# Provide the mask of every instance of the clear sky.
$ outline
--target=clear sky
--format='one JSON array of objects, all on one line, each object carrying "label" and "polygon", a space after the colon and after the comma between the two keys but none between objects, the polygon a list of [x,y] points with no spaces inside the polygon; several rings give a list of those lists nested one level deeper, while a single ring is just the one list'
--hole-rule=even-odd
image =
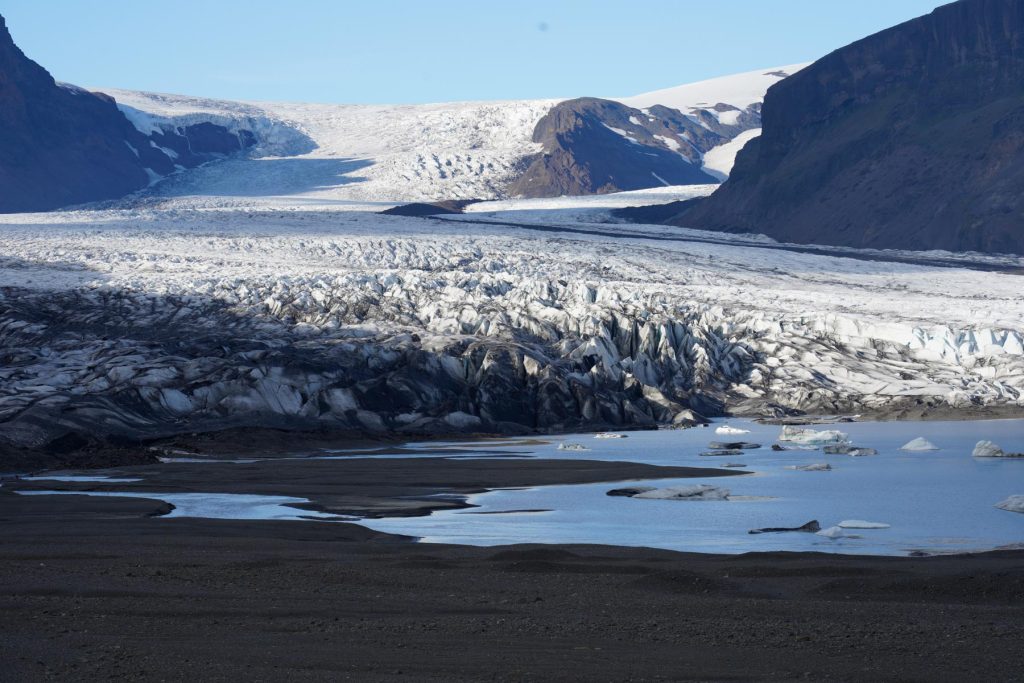
[{"label": "clear sky", "polygon": [[18,46],[60,80],[91,87],[105,86],[235,99],[370,103],[629,95],[717,76],[815,59],[858,38],[927,12],[946,2],[939,0],[649,0],[638,2],[592,0],[174,0],[165,3],[140,0],[4,0],[0,8]]}]

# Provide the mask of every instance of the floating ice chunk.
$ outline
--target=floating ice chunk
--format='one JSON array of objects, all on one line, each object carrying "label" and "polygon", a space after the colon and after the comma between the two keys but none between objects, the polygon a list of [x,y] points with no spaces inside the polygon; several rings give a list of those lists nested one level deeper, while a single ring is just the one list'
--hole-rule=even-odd
[{"label": "floating ice chunk", "polygon": [[837,526],[844,529],[883,529],[890,528],[891,524],[877,522],[873,522],[861,520],[845,520],[840,522]]},{"label": "floating ice chunk", "polygon": [[743,455],[744,451],[740,449],[717,449],[715,450],[704,451],[699,454],[702,457],[717,457],[722,456]]},{"label": "floating ice chunk", "polygon": [[903,445],[899,450],[910,451],[923,451],[940,450],[933,443],[922,437],[918,437]]},{"label": "floating ice chunk", "polygon": [[1004,452],[1002,448],[993,442],[986,440],[982,440],[977,443],[972,453],[972,457],[995,457],[1018,458],[1024,458],[1024,453],[1010,453]]},{"label": "floating ice chunk", "polygon": [[832,470],[831,465],[826,463],[815,463],[813,464],[799,465],[787,466],[785,469],[801,471],[828,471]]},{"label": "floating ice chunk", "polygon": [[877,455],[877,450],[873,448],[855,446],[848,444],[830,444],[823,447],[823,452],[827,454],[840,455],[847,455],[856,457],[861,456]]},{"label": "floating ice chunk", "polygon": [[782,432],[778,438],[779,441],[786,441],[804,445],[817,445],[845,443],[849,440],[848,434],[835,430],[815,430],[789,426],[784,426]]},{"label": "floating ice chunk", "polygon": [[724,489],[708,485],[695,485],[689,486],[658,488],[638,493],[631,497],[641,499],[655,499],[692,501],[727,500],[730,493],[729,489]]},{"label": "floating ice chunk", "polygon": [[628,435],[618,433],[608,432],[603,432],[594,434],[594,438],[603,439],[613,439],[626,438]]},{"label": "floating ice chunk", "polygon": [[582,444],[578,443],[573,443],[563,442],[558,445],[558,450],[581,451],[591,450]]},{"label": "floating ice chunk", "polygon": [[716,428],[715,433],[719,434],[728,435],[732,435],[745,434],[750,432],[750,430],[732,427],[728,425],[724,425]]},{"label": "floating ice chunk", "polygon": [[1000,457],[1004,455],[1004,453],[1000,447],[991,441],[982,440],[977,442],[973,450],[972,455],[974,457]]},{"label": "floating ice chunk", "polygon": [[1013,495],[994,506],[1003,510],[1020,513],[1024,513],[1024,495]]},{"label": "floating ice chunk", "polygon": [[851,538],[858,538],[856,536],[845,533],[842,527],[838,526],[833,526],[816,532],[816,535],[825,537],[830,539]]}]

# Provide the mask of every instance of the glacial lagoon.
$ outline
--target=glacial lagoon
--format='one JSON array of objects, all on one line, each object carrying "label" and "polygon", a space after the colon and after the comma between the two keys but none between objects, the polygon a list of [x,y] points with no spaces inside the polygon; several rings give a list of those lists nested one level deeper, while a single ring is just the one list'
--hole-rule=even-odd
[{"label": "glacial lagoon", "polygon": [[[1024,452],[1024,419],[1006,420],[927,422],[855,422],[815,425],[809,429],[845,431],[853,445],[876,450],[878,454],[855,457],[799,448],[784,442],[791,450],[773,451],[783,428],[747,420],[720,420],[705,428],[624,432],[621,438],[595,438],[594,434],[415,443],[369,455],[364,451],[330,450],[315,458],[328,460],[352,457],[493,458],[529,458],[628,461],[657,465],[721,468],[726,465],[739,476],[666,479],[494,490],[464,497],[472,507],[434,512],[428,516],[358,519],[296,508],[309,500],[289,496],[240,494],[76,491],[86,495],[156,498],[176,506],[168,516],[250,520],[355,521],[374,530],[417,537],[422,542],[487,546],[522,543],[603,544],[729,554],[759,551],[811,551],[852,554],[893,555],[958,553],[1024,546],[1024,515],[994,507],[1011,496],[1024,494],[1024,458],[977,458],[970,455],[977,441],[991,440],[1009,452]],[[610,490],[623,487],[689,487],[702,484],[729,490],[728,499],[696,501],[645,499],[606,495]],[[803,532],[750,534],[749,530],[770,527],[797,527],[816,519],[824,531],[850,519],[889,525],[885,528],[843,528],[833,537]],[[715,441],[747,441],[761,446],[726,456],[702,456]],[[45,475],[27,479],[112,483],[138,480],[86,475]],[[938,450],[906,451],[900,447],[921,436]],[[74,491],[22,491],[27,495],[68,494]],[[796,468],[827,463],[828,471],[807,471]],[[743,433],[715,433],[724,424]]]},{"label": "glacial lagoon", "polygon": [[[694,552],[808,551],[887,555],[964,552],[1024,544],[1024,515],[999,509],[994,506],[1011,495],[1024,493],[1024,459],[975,458],[970,455],[976,441],[989,439],[1014,452],[1024,451],[1024,420],[925,422],[858,422],[810,427],[846,431],[855,445],[877,449],[879,455],[856,457],[812,451],[771,451],[782,428],[743,420],[727,420],[706,428],[633,432],[620,439],[596,439],[590,434],[559,436],[546,445],[522,445],[516,440],[502,440],[498,446],[485,443],[428,443],[416,445],[425,458],[440,449],[493,454],[503,452],[513,457],[625,460],[661,465],[717,467],[727,463],[744,465],[745,476],[629,482],[629,486],[687,486],[699,483],[730,489],[731,497],[725,501],[645,500],[605,495],[618,484],[586,484],[492,491],[468,497],[475,508],[438,512],[425,517],[364,520],[360,523],[377,530],[420,537],[423,542],[492,545],[516,543],[588,543],[651,547]],[[844,529],[844,537],[832,539],[811,533],[748,534],[751,529],[766,527],[796,527],[816,518],[824,529],[850,519],[890,524],[888,529]],[[710,441],[742,440],[763,444],[740,455],[703,457]],[[940,450],[912,452],[899,450],[902,445],[922,435]],[[741,435],[716,435],[715,427],[725,424],[750,431]],[[798,471],[789,467],[828,462],[830,471]],[[558,449],[559,442],[582,444],[588,451]]]}]

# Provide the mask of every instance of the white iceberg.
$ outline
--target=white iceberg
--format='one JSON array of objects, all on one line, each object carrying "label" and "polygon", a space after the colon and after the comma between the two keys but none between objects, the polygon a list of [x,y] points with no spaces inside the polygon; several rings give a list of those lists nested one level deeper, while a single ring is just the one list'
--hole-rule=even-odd
[{"label": "white iceberg", "polygon": [[581,451],[586,451],[590,449],[582,444],[574,443],[563,442],[558,445],[557,450]]},{"label": "white iceberg", "polygon": [[812,464],[787,466],[785,469],[800,471],[828,471],[832,470],[831,465],[826,463],[814,463]]},{"label": "white iceberg", "polygon": [[724,425],[716,428],[714,433],[726,435],[730,435],[745,434],[751,431],[746,429],[736,428],[728,425]]},{"label": "white iceberg", "polygon": [[816,535],[835,540],[845,538],[854,539],[863,538],[860,536],[846,533],[843,527],[836,525],[816,532]]},{"label": "white iceberg", "polygon": [[931,442],[921,436],[912,440],[900,447],[900,450],[907,451],[913,451],[917,452],[922,451],[926,451],[939,450],[939,448]]},{"label": "white iceberg", "polygon": [[681,500],[692,501],[727,500],[730,490],[707,485],[695,485],[689,486],[658,488],[642,492],[631,497],[641,499]]},{"label": "white iceberg", "polygon": [[1013,495],[994,506],[1003,510],[1020,513],[1024,513],[1024,495]]},{"label": "white iceberg", "polygon": [[608,432],[595,433],[594,438],[603,439],[615,439],[626,438],[626,435],[618,433]]},{"label": "white iceberg", "polygon": [[859,520],[845,520],[840,522],[837,526],[843,529],[886,529],[891,527],[891,525],[886,523],[874,522]]},{"label": "white iceberg", "polygon": [[999,446],[992,441],[982,440],[977,443],[972,453],[972,457],[995,457],[1018,458],[1024,458],[1024,453],[1007,453]]},{"label": "white iceberg", "polygon": [[782,432],[778,438],[778,441],[786,441],[804,445],[813,445],[818,446],[828,444],[834,444],[847,443],[849,440],[848,434],[835,430],[815,430],[789,426],[784,426]]}]

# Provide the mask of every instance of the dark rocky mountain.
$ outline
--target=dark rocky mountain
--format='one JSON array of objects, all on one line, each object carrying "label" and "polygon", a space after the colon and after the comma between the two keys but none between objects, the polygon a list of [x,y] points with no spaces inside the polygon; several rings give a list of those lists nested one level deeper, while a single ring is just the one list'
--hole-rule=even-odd
[{"label": "dark rocky mountain", "polygon": [[741,150],[730,177],[711,197],[688,207],[670,222],[685,226],[764,234],[786,241],[883,248],[938,249],[1024,253],[1024,0],[961,0],[927,14],[839,49],[769,89],[763,104],[763,134]]},{"label": "dark rocky mountain", "polygon": [[[722,125],[714,115],[702,109],[691,115],[663,106],[655,106],[642,111],[617,102],[595,98],[580,98],[559,103],[537,123],[533,135],[534,141],[544,144],[542,152],[532,159],[524,172],[507,191],[513,196],[542,197],[604,193],[669,185],[715,183],[719,180],[701,169],[702,154],[711,148],[724,143],[744,130],[760,125],[759,107],[755,105],[740,113],[734,125]],[[737,108],[722,104],[717,106],[732,109]]]},{"label": "dark rocky mountain", "polygon": [[145,135],[132,125],[109,96],[57,83],[45,69],[25,56],[15,44],[0,15],[0,198],[0,212],[38,211],[97,200],[116,198],[148,186],[154,177],[170,174],[179,168],[189,168],[252,145],[256,140],[250,131],[233,132],[224,127],[204,122]]}]

